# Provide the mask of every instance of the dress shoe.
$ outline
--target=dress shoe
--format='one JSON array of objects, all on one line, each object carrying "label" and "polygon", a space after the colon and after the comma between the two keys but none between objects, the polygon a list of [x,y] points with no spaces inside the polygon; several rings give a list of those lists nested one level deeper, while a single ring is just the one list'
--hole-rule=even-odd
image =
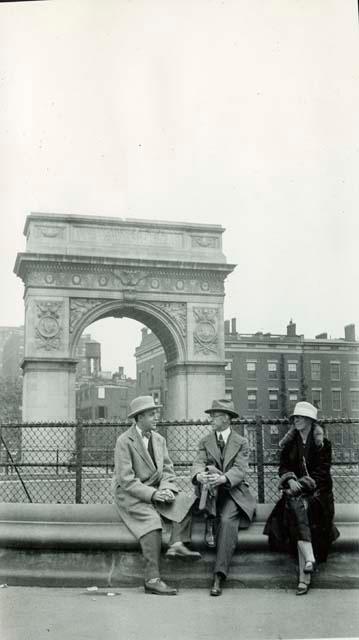
[{"label": "dress shoe", "polygon": [[216,547],[216,543],[214,531],[214,522],[210,520],[207,520],[206,524],[205,537],[205,542],[206,546],[210,548],[214,548]]},{"label": "dress shoe", "polygon": [[183,544],[179,545],[170,547],[166,553],[165,557],[171,559],[176,559],[194,561],[201,559],[201,554],[198,552],[192,551]]},{"label": "dress shoe", "polygon": [[158,577],[155,581],[145,582],[144,589],[146,593],[158,595],[177,595],[177,589],[170,587]]},{"label": "dress shoe", "polygon": [[304,582],[299,582],[298,585],[296,592],[297,597],[298,596],[307,594],[309,590],[309,584],[303,583]]},{"label": "dress shoe", "polygon": [[220,596],[222,593],[222,585],[223,579],[221,575],[215,573],[213,582],[210,591],[210,595],[213,596]]}]

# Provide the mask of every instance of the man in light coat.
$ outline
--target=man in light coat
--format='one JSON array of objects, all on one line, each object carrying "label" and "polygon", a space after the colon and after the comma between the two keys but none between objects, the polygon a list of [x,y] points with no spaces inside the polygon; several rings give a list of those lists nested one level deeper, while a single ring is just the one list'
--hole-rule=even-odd
[{"label": "man in light coat", "polygon": [[184,543],[190,540],[191,517],[190,510],[196,497],[179,492],[173,465],[168,453],[165,439],[159,434],[155,432],[157,415],[159,406],[155,404],[152,396],[140,396],[131,401],[129,417],[134,418],[135,424],[118,438],[115,450],[115,461],[114,484],[115,501],[121,518],[128,528],[139,541],[145,561],[145,592],[160,595],[175,595],[177,591],[166,584],[160,577],[160,562],[162,519],[172,522],[170,544],[166,556],[171,559],[197,560],[201,557],[199,553],[189,550]]},{"label": "man in light coat", "polygon": [[[211,596],[219,596],[222,592],[222,585],[228,573],[232,557],[237,545],[239,528],[248,528],[254,516],[255,510],[255,499],[250,493],[246,479],[248,468],[249,448],[247,439],[236,433],[231,427],[231,418],[239,416],[234,410],[233,403],[227,400],[214,400],[211,408],[206,411],[211,417],[213,428],[213,432],[201,440],[197,454],[192,467],[192,480],[201,494],[200,506],[207,512],[206,542],[208,546],[213,547],[217,546],[217,550],[214,571],[214,577],[210,592]],[[213,525],[215,521],[219,525],[215,537]]]}]

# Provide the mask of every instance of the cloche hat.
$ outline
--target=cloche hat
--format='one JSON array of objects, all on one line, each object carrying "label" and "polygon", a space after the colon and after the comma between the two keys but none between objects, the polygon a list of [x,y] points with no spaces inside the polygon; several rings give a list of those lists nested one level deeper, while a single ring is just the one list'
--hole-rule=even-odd
[{"label": "cloche hat", "polygon": [[213,400],[212,405],[210,409],[205,410],[205,414],[206,413],[210,414],[214,412],[222,412],[226,413],[232,417],[232,418],[240,416],[234,409],[234,405],[232,401],[224,399],[219,400]]},{"label": "cloche hat", "polygon": [[296,416],[308,417],[315,421],[317,418],[318,409],[310,403],[305,401],[299,401],[295,406],[293,412],[290,417],[291,420]]},{"label": "cloche hat", "polygon": [[130,404],[130,411],[127,418],[131,418],[147,410],[160,408],[163,405],[155,403],[153,398],[150,394],[146,396],[139,396],[133,399]]}]

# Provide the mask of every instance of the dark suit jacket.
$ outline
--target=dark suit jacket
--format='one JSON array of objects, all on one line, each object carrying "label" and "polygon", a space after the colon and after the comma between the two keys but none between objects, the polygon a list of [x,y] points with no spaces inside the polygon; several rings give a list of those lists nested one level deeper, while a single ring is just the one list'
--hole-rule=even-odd
[{"label": "dark suit jacket", "polygon": [[197,485],[196,476],[198,473],[203,472],[208,465],[213,465],[222,470],[227,479],[228,484],[228,488],[223,487],[229,494],[236,503],[243,515],[240,525],[243,528],[248,527],[254,516],[256,502],[249,490],[246,479],[248,471],[249,448],[247,439],[241,436],[232,430],[225,448],[223,462],[221,459],[221,454],[217,444],[216,436],[214,432],[202,439],[199,445],[196,457],[193,463],[191,474],[193,483]]}]

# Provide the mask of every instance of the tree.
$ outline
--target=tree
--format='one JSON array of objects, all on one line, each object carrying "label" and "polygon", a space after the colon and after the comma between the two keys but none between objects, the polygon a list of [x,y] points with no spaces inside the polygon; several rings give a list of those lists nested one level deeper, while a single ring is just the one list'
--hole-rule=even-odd
[{"label": "tree", "polygon": [[21,421],[22,390],[22,378],[20,377],[14,380],[1,377],[0,380],[0,422],[13,421]]}]

